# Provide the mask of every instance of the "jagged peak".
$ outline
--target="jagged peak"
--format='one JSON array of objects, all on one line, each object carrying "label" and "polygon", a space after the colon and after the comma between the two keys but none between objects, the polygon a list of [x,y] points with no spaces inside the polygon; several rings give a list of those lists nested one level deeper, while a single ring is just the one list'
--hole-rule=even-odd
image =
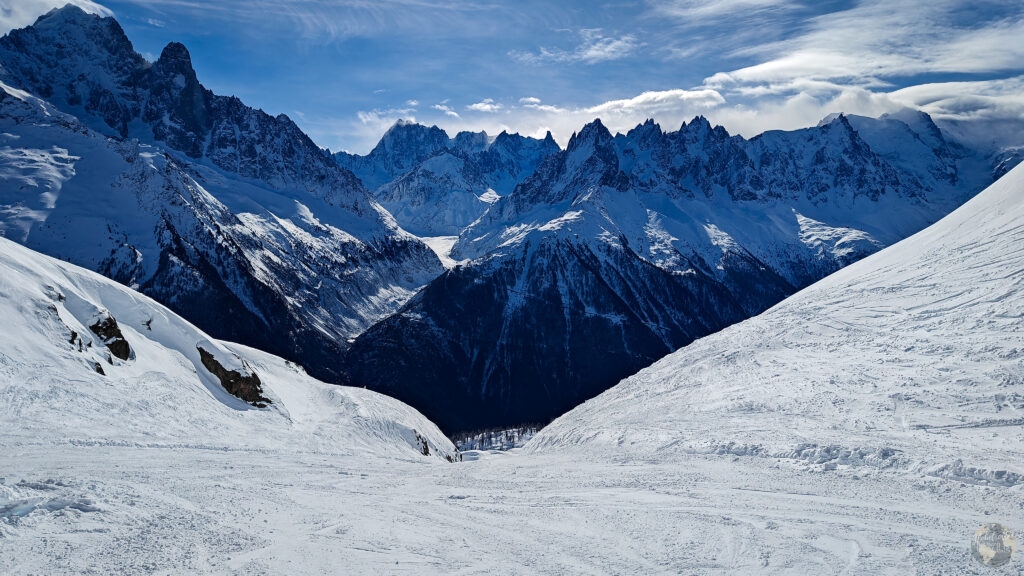
[{"label": "jagged peak", "polygon": [[573,134],[565,150],[572,151],[588,143],[595,147],[610,143],[612,139],[612,135],[599,118],[585,125],[578,133]]},{"label": "jagged peak", "polygon": [[[96,9],[99,13],[87,11],[74,4],[67,4],[62,7],[53,9],[37,18],[33,24],[24,28],[11,31],[7,36],[12,37],[23,34],[36,35],[42,39],[52,39],[53,42],[64,45],[70,43],[76,45],[82,40],[95,45],[105,51],[118,51],[131,47],[131,43],[118,22],[109,12],[97,6]],[[79,31],[78,41],[73,39],[76,35],[68,35],[67,31]]]},{"label": "jagged peak", "polygon": [[437,133],[444,134],[444,138],[448,138],[447,133],[436,125],[428,126],[410,119],[398,118],[386,132],[382,140],[391,136],[410,134],[429,133]]},{"label": "jagged peak", "polygon": [[663,132],[659,124],[656,123],[652,118],[648,118],[647,120],[628,131],[626,135],[627,138],[635,138],[643,135],[656,134],[662,134]]},{"label": "jagged peak", "polygon": [[191,60],[189,51],[182,43],[176,42],[170,42],[164,47],[158,60],[158,61],[173,62],[179,62],[184,63],[191,67]]},{"label": "jagged peak", "polygon": [[168,76],[172,76],[178,74],[182,74],[188,80],[195,80],[196,76],[191,60],[189,52],[185,46],[178,42],[170,42],[163,49],[160,56],[154,64],[153,68]]},{"label": "jagged peak", "polygon": [[708,138],[713,138],[719,140],[723,140],[727,139],[731,136],[727,130],[721,125],[717,125],[713,126],[707,118],[702,115],[697,115],[688,123],[684,122],[679,130],[679,134],[684,135],[691,135],[699,139]]},{"label": "jagged peak", "polygon": [[681,128],[681,130],[687,130],[692,131],[698,129],[702,131],[710,132],[713,129],[709,121],[702,115],[697,115],[688,123],[684,123]]},{"label": "jagged peak", "polygon": [[832,129],[841,131],[845,134],[855,134],[856,130],[850,122],[849,119],[844,112],[828,114],[823,120],[818,123],[817,128],[823,128],[827,130]]},{"label": "jagged peak", "polygon": [[817,123],[816,127],[822,127],[831,123],[837,119],[845,114],[839,112],[834,112],[828,114]]},{"label": "jagged peak", "polygon": [[472,131],[459,131],[451,141],[449,145],[469,153],[485,150],[492,140],[485,131],[474,132]]}]

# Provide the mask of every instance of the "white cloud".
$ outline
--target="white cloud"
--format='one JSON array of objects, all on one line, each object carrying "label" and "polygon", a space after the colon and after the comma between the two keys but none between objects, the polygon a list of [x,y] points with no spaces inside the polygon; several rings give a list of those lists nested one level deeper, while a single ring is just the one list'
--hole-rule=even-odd
[{"label": "white cloud", "polygon": [[1024,75],[1004,79],[980,81],[931,83],[908,87],[891,93],[892,99],[909,107],[920,108],[934,117],[943,129],[953,133],[961,141],[980,146],[992,145],[997,146],[1013,145],[1022,146],[1021,137],[1024,132]]},{"label": "white cloud", "polygon": [[632,98],[609,101],[586,109],[588,113],[600,115],[616,115],[621,116],[652,115],[662,112],[669,112],[688,107],[711,108],[724,104],[725,100],[719,92],[711,89],[686,90],[681,89],[661,91],[648,91]]},{"label": "white cloud", "polygon": [[406,101],[406,105],[414,108],[418,106],[419,106],[419,101],[414,99],[411,99]]},{"label": "white cloud", "polygon": [[574,59],[587,63],[592,63],[623,58],[629,55],[640,45],[635,36],[631,35],[626,35],[616,38],[605,37],[601,35],[599,30],[583,30],[584,42],[577,51]]},{"label": "white cloud", "polygon": [[460,118],[459,114],[445,103],[441,103],[439,104],[435,104],[432,108],[439,111],[443,112],[447,116],[456,118]]},{"label": "white cloud", "polygon": [[1024,17],[989,20],[980,28],[963,27],[959,11],[965,8],[962,2],[951,0],[907,0],[896,10],[890,1],[868,0],[850,9],[819,16],[810,20],[807,32],[788,40],[746,47],[738,54],[765,56],[764,62],[726,73],[718,73],[706,79],[707,86],[722,89],[732,85],[782,83],[796,79],[840,81],[852,85],[881,85],[880,79],[936,73],[982,73],[1020,69],[1024,54]]},{"label": "white cloud", "polygon": [[61,7],[67,4],[74,4],[87,12],[109,17],[115,15],[111,10],[91,0],[16,0],[12,2],[4,0],[0,4],[0,35],[4,34],[13,29],[22,28],[31,24],[41,15],[55,8]]},{"label": "white cloud", "polygon": [[479,102],[467,106],[466,108],[469,110],[488,113],[494,113],[499,111],[504,107],[500,103],[496,103],[492,98],[487,98]]},{"label": "white cloud", "polygon": [[523,104],[533,105],[537,105],[541,103],[541,99],[534,97],[524,97],[519,99],[519,102]]},{"label": "white cloud", "polygon": [[770,10],[792,10],[798,5],[788,0],[673,0],[667,1],[661,0],[653,3],[654,9],[659,13],[685,19],[704,19],[730,16],[740,12],[756,12]]},{"label": "white cloud", "polygon": [[559,113],[566,112],[566,109],[554,105],[538,104],[525,104],[523,108],[540,111],[554,113]]},{"label": "white cloud", "polygon": [[536,52],[510,51],[508,55],[523,62],[536,64],[547,61],[567,63],[578,62],[589,64],[621,59],[631,55],[642,45],[633,34],[618,36],[605,36],[600,29],[581,29],[578,33],[581,39],[580,43],[571,51],[554,48],[542,47]]}]

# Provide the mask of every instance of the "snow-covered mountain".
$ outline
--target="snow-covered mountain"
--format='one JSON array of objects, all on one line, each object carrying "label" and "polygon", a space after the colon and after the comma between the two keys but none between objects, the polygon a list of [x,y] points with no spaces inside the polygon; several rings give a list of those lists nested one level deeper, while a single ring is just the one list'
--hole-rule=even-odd
[{"label": "snow-covered mountain", "polygon": [[451,252],[455,260],[469,262],[437,278],[398,312],[359,336],[347,356],[354,382],[391,394],[418,407],[444,428],[457,429],[540,421],[554,416],[679,347],[765,309],[803,287],[938,220],[992,180],[992,166],[974,152],[948,141],[925,114],[911,113],[875,119],[835,115],[813,128],[788,132],[772,131],[746,141],[699,117],[668,134],[651,121],[615,137],[597,120],[573,136],[566,149],[546,158],[534,173],[463,231]]},{"label": "snow-covered mountain", "polygon": [[154,64],[137,55],[115,19],[90,15],[71,5],[42,16],[35,24],[0,39],[0,233],[29,247],[99,272],[151,295],[215,336],[240,341],[303,363],[318,376],[339,380],[338,357],[347,340],[392,311],[443,269],[435,254],[419,240],[401,229],[352,173],[340,167],[285,116],[272,117],[233,98],[214,95],[199,84],[184,46],[170,43]]},{"label": "snow-covered mountain", "polygon": [[485,132],[460,132],[453,139],[437,126],[429,127],[400,120],[388,130],[375,148],[366,157],[337,152],[335,158],[339,164],[351,170],[373,191],[377,200],[392,213],[403,228],[421,236],[438,236],[457,235],[481,215],[501,196],[510,193],[518,183],[530,175],[545,157],[560,150],[549,133],[541,140],[503,132],[492,141]]}]

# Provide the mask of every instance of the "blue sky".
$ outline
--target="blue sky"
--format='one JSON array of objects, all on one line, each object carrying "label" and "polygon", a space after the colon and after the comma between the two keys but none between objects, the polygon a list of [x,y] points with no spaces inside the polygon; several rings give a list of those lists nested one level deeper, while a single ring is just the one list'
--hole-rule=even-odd
[{"label": "blue sky", "polygon": [[[549,128],[561,144],[584,123],[598,116],[614,130],[625,130],[651,116],[670,130],[699,113],[747,137],[768,129],[806,127],[833,110],[876,115],[905,106],[920,107],[943,119],[976,118],[1016,122],[1024,118],[1024,4],[1020,0],[983,2],[944,0],[783,2],[776,0],[561,1],[433,0],[115,0],[75,0],[86,9],[116,16],[139,51],[152,59],[169,40],[187,45],[201,81],[217,93],[234,95],[273,114],[287,113],[321,145],[365,153],[398,117],[441,126],[451,133],[464,129],[543,135]],[[62,0],[0,0],[0,31],[26,24]]]}]

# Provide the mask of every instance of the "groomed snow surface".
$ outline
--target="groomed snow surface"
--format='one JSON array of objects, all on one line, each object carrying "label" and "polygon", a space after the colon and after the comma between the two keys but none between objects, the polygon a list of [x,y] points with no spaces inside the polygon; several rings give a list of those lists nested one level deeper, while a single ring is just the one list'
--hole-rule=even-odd
[{"label": "groomed snow surface", "polygon": [[[107,280],[0,239],[0,557],[0,574],[165,574],[450,573],[475,574],[1012,574],[1021,572],[1021,559],[998,571],[970,559],[969,540],[980,525],[998,521],[1024,534],[1024,293],[1024,167],[1020,167],[935,226],[835,274],[761,315],[684,348],[554,422],[523,448],[506,454],[476,454],[455,465],[440,458],[452,449],[439,431],[410,408],[373,393],[318,384],[292,365],[250,349],[214,342],[157,304]],[[214,345],[217,357],[257,372],[272,405],[257,410],[227,395],[199,362],[195,344]],[[135,357],[111,363],[86,324],[103,312],[117,319]],[[70,343],[72,329],[92,347]],[[426,438],[431,456],[418,449]]]}]

